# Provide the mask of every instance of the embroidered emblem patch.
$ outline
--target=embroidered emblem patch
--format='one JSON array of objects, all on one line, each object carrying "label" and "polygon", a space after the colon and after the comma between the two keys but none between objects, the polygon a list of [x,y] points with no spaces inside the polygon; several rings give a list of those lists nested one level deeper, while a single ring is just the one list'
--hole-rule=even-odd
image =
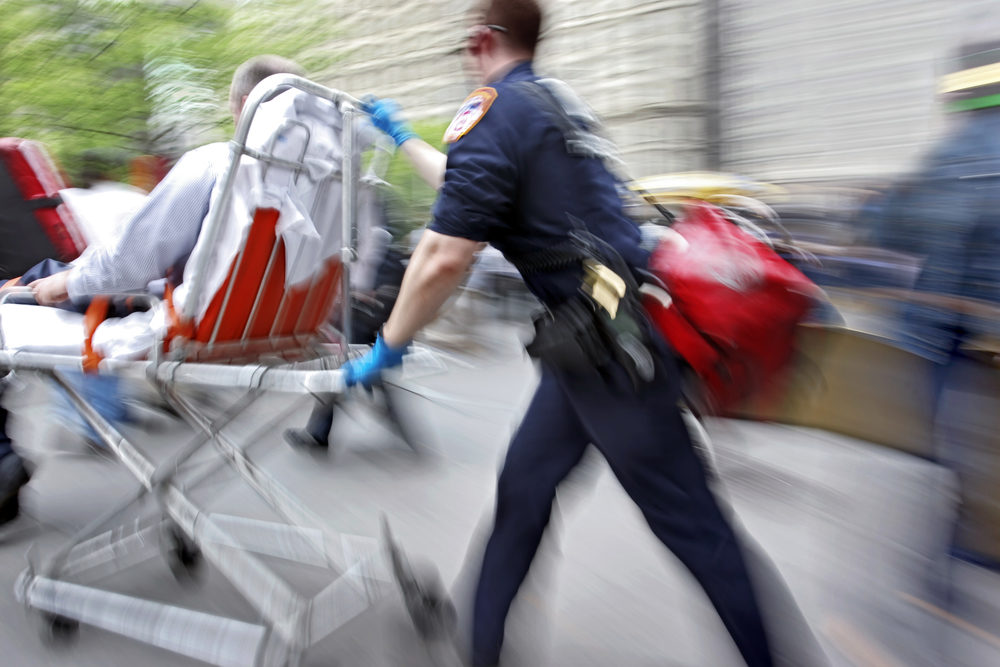
[{"label": "embroidered emblem patch", "polygon": [[486,113],[497,96],[496,89],[489,87],[484,87],[473,91],[465,100],[444,134],[443,143],[448,144],[453,143],[470,131],[481,119]]}]

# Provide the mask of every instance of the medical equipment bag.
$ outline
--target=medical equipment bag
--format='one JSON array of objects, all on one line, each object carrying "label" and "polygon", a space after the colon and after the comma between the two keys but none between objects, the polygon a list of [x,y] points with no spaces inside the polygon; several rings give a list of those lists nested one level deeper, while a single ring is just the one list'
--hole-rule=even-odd
[{"label": "medical equipment bag", "polygon": [[698,379],[701,408],[722,413],[751,396],[772,387],[793,356],[796,329],[821,293],[817,287],[797,269],[780,257],[767,243],[727,219],[719,208],[704,202],[692,201],[672,228],[678,235],[660,243],[651,255],[649,268],[665,289],[648,282],[641,290],[647,314]]},{"label": "medical equipment bag", "polygon": [[32,141],[10,137],[0,139],[0,276],[7,277],[17,276],[44,259],[51,258],[67,262],[76,258],[86,248],[86,243],[70,211],[62,202],[58,191],[67,187],[58,169],[42,145]]}]

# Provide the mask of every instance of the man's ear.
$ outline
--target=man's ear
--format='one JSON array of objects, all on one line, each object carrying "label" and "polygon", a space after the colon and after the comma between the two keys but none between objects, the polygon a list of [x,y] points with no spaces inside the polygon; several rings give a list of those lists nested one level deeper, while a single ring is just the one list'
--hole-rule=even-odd
[{"label": "man's ear", "polygon": [[242,110],[248,98],[248,95],[243,95],[240,102],[240,110]]}]

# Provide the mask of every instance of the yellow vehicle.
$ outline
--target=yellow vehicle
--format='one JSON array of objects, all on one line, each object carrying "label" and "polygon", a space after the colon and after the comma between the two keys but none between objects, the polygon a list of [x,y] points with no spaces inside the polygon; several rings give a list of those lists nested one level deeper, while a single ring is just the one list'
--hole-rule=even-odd
[{"label": "yellow vehicle", "polygon": [[782,194],[784,190],[778,186],[761,182],[736,174],[717,172],[680,172],[654,175],[637,179],[630,184],[629,188],[650,204],[670,204],[685,199],[698,199],[719,203],[724,205],[734,197],[743,197],[760,200],[773,198]]}]

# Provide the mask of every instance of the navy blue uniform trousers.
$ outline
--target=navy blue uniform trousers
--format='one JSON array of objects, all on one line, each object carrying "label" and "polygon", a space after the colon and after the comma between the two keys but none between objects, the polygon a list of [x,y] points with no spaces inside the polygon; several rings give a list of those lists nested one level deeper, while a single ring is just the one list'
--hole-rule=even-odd
[{"label": "navy blue uniform trousers", "polygon": [[678,407],[678,382],[673,362],[663,352],[655,379],[636,392],[620,367],[613,367],[607,376],[571,377],[543,367],[542,378],[524,419],[510,445],[499,480],[494,528],[484,554],[473,610],[473,663],[490,666],[499,660],[506,616],[516,593],[526,575],[549,520],[557,486],[580,460],[588,444],[593,443],[606,459],[618,480],[639,508],[653,532],[689,570],[707,594],[747,663],[752,667],[772,665],[772,657],[758,605],[739,544],[707,484],[705,469],[691,442]]}]

